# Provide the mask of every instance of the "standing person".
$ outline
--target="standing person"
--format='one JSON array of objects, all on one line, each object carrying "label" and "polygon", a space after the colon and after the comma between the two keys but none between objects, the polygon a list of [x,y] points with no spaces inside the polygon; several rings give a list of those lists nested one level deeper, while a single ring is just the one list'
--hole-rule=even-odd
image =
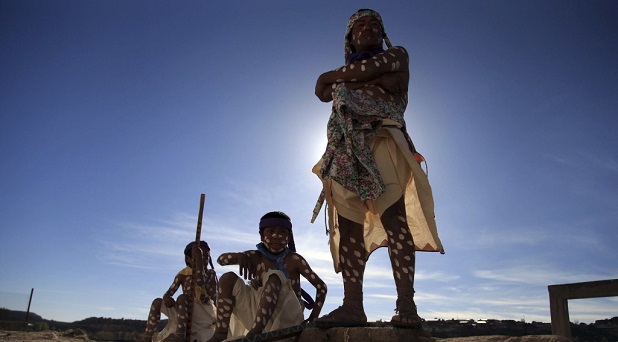
[{"label": "standing person", "polygon": [[[221,276],[217,304],[217,321],[215,333],[211,341],[221,341],[230,336],[244,335],[249,336],[297,325],[303,323],[303,301],[301,297],[305,298],[300,282],[301,275],[316,288],[316,302],[305,303],[305,307],[312,310],[307,320],[311,321],[319,316],[327,291],[325,283],[317,276],[303,257],[296,252],[292,232],[292,222],[285,213],[276,211],[267,213],[260,219],[259,228],[261,242],[256,245],[257,249],[234,253],[223,253],[216,261],[221,265],[239,265],[240,276],[233,272],[227,272]],[[241,276],[251,281],[247,285]]]},{"label": "standing person", "polygon": [[[197,278],[191,324],[191,341],[204,342],[211,338],[214,332],[216,316],[214,303],[216,299],[217,289],[217,280],[210,256],[210,246],[204,241],[200,241],[199,246],[194,242],[189,243],[184,250],[186,267],[179,271],[170,287],[161,298],[154,299],[151,305],[145,332],[141,342],[154,342],[167,341],[184,342],[188,319],[189,295],[192,290],[192,280],[193,266],[195,265]],[[156,329],[161,317],[161,313],[165,314],[169,319],[167,324],[163,330],[159,332]],[[173,296],[181,286],[182,292],[175,301]],[[209,263],[211,268],[205,269]]]},{"label": "standing person", "polygon": [[421,321],[414,300],[415,250],[444,252],[436,228],[432,193],[427,177],[419,164],[425,159],[417,153],[407,132],[404,115],[408,100],[409,56],[403,47],[390,45],[380,14],[370,9],[361,9],[352,15],[348,23],[344,40],[345,48],[345,66],[319,75],[314,93],[323,102],[333,102],[332,113],[327,126],[328,141],[325,153],[313,170],[323,182],[323,190],[314,210],[313,223],[325,199],[328,204],[330,243],[335,272],[342,272],[344,291],[343,305],[317,320],[321,322],[356,324],[368,321],[363,306],[363,279],[366,261],[376,248],[387,246],[397,292],[396,313],[391,320],[394,325],[406,327],[418,327]]}]

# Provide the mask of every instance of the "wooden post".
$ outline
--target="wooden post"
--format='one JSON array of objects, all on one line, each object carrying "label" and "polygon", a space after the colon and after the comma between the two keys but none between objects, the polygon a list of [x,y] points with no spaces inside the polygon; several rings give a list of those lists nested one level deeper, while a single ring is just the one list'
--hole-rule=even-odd
[{"label": "wooden post", "polygon": [[[191,291],[189,291],[187,321],[185,339],[186,342],[191,342],[191,330],[193,312],[195,296],[195,292],[197,288],[197,278],[196,261],[193,259],[192,272]],[[200,243],[202,224],[203,212],[205,199],[205,195],[201,193],[196,233],[196,238],[195,242],[199,247]]]},{"label": "wooden post", "polygon": [[552,285],[548,286],[550,301],[550,307],[552,334],[562,336],[567,338],[571,338],[571,330],[568,307],[568,299],[575,299],[594,298],[614,296],[618,296],[618,279],[606,280],[586,282],[568,284]]},{"label": "wooden post", "polygon": [[550,300],[550,310],[552,334],[561,336],[571,338],[571,331],[568,307],[568,299],[565,297],[564,288],[559,285],[552,285],[548,287]]},{"label": "wooden post", "polygon": [[32,299],[33,295],[34,288],[32,288],[31,291],[28,304],[26,315],[26,323],[30,322],[29,321],[29,316],[31,304]]}]

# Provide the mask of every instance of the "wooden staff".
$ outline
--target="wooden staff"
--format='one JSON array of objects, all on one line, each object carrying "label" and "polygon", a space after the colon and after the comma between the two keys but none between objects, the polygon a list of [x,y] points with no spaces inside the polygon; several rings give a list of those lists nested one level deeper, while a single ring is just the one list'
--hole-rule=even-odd
[{"label": "wooden staff", "polygon": [[[191,291],[189,291],[187,320],[186,329],[185,342],[191,342],[191,330],[193,311],[194,306],[195,294],[197,287],[197,273],[198,273],[196,269],[197,261],[193,259],[193,266],[191,284]],[[202,221],[205,198],[205,194],[201,194],[200,203],[197,226],[196,233],[196,238],[195,242],[199,248],[200,242],[202,225]]]}]

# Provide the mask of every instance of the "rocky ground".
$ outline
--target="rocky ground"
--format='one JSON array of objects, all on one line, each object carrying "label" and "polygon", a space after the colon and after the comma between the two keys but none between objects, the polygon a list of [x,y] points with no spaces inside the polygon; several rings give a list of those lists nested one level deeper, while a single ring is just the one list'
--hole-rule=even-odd
[{"label": "rocky ground", "polygon": [[463,337],[455,338],[435,339],[436,342],[569,342],[572,340],[552,335],[530,335],[528,336],[515,337],[513,336],[483,336]]},{"label": "rocky ground", "polygon": [[86,333],[80,330],[70,330],[63,332],[48,331],[36,332],[12,331],[0,330],[0,342],[8,341],[15,342],[23,342],[27,341],[32,342],[47,342],[51,341],[64,342],[81,342],[90,341]]},{"label": "rocky ground", "polygon": [[[90,341],[85,333],[80,330],[71,330],[63,332],[46,331],[40,332],[33,332],[11,331],[0,330],[0,342],[10,341],[13,342],[47,342],[51,341],[62,342],[81,342]],[[569,340],[557,336],[547,335],[531,335],[529,336],[516,337],[508,336],[484,336],[466,337],[439,339],[422,339],[422,341],[449,342],[568,342]],[[354,341],[351,335],[346,341]],[[340,339],[343,341],[347,339]],[[318,340],[313,340],[317,342]]]},{"label": "rocky ground", "polygon": [[304,330],[298,342],[352,342],[356,341],[369,342],[498,342],[502,341],[511,342],[568,342],[571,340],[551,335],[533,335],[517,337],[509,336],[483,336],[448,338],[432,338],[428,332],[422,329],[399,329],[391,327],[375,327],[367,328],[359,327],[353,328],[338,327],[334,328],[326,329],[311,328]]}]

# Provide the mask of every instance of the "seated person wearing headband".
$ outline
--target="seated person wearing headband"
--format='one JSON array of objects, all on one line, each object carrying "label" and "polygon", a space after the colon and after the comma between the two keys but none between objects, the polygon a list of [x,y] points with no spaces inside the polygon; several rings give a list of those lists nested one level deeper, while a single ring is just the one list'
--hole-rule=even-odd
[{"label": "seated person wearing headband", "polygon": [[[195,264],[197,283],[195,290],[191,324],[191,341],[203,342],[211,338],[214,333],[216,317],[214,304],[217,293],[217,279],[210,255],[210,246],[204,241],[200,241],[199,246],[194,242],[189,243],[184,250],[186,267],[176,275],[172,284],[162,297],[154,299],[151,306],[144,336],[141,341],[145,342],[174,341],[185,341],[185,334],[187,329],[189,296],[191,294],[193,266]],[[169,319],[167,324],[163,330],[159,332],[155,331],[160,320],[161,313],[165,314]],[[182,292],[175,301],[173,296],[181,286]],[[211,269],[206,268],[210,263]]]},{"label": "seated person wearing headband", "polygon": [[[312,310],[308,318],[308,322],[318,317],[325,300],[327,289],[325,284],[313,271],[304,258],[295,252],[291,219],[283,212],[269,212],[261,218],[259,228],[261,243],[257,244],[257,249],[236,253],[224,253],[216,260],[221,265],[239,265],[240,276],[233,272],[224,273],[220,278],[217,305],[217,320],[215,334],[210,341],[220,341],[233,336],[250,336],[298,325],[303,322],[303,305]],[[316,288],[316,303],[301,289],[300,279],[301,275]],[[243,279],[250,280],[247,285]],[[306,298],[309,302],[305,302],[301,299]]]}]

